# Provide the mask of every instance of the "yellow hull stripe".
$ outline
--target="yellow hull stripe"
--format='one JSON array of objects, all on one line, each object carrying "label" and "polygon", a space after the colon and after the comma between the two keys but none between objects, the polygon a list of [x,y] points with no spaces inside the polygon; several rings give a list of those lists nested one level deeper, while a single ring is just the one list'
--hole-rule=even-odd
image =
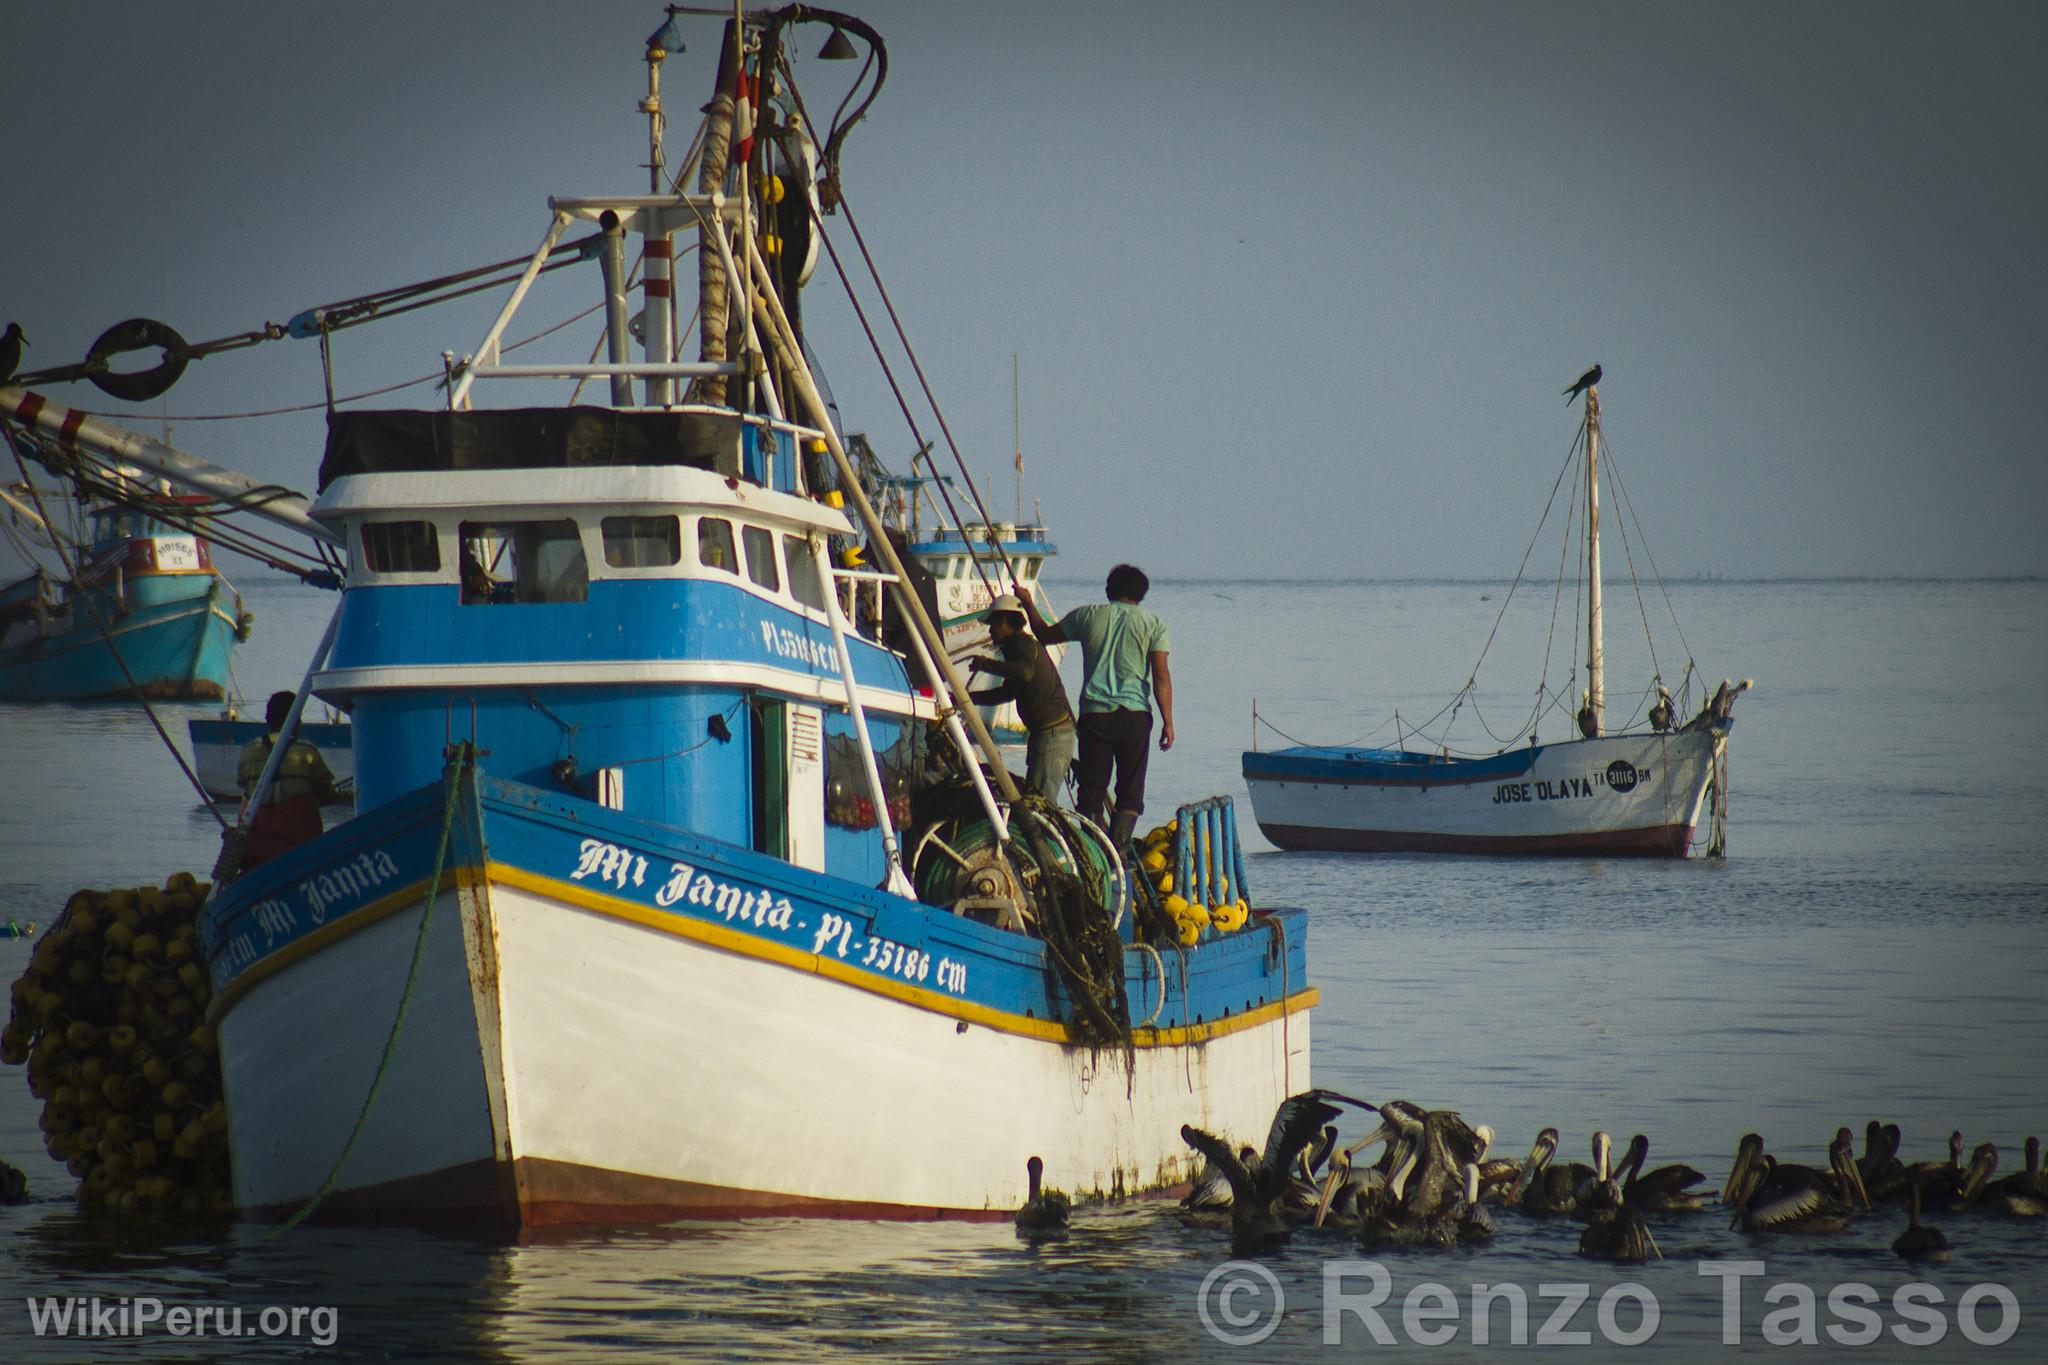
[{"label": "yellow hull stripe", "polygon": [[[945,1016],[1010,1034],[1061,1044],[1074,1042],[1065,1024],[964,1001],[908,983],[888,980],[837,961],[716,924],[670,914],[583,886],[493,861],[485,869],[490,882],[524,890],[600,914],[721,950],[814,974]],[[251,966],[214,998],[208,1013],[216,1020],[255,984],[341,938],[424,899],[424,879],[340,917]],[[1192,1025],[1134,1030],[1134,1042],[1140,1048],[1185,1046],[1237,1033],[1313,1007],[1321,1000],[1318,988],[1309,987],[1291,996],[1225,1018]],[[442,890],[458,883],[455,869],[443,875]]]}]

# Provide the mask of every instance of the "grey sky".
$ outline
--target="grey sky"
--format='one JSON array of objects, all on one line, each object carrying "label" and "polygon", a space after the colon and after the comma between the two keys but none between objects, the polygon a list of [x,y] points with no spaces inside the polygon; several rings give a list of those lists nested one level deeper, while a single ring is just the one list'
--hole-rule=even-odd
[{"label": "grey sky", "polygon": [[[845,153],[846,190],[952,425],[1003,512],[1011,506],[1011,353],[1022,355],[1026,497],[1041,496],[1069,573],[1091,577],[1119,557],[1176,576],[1503,576],[1514,570],[1574,429],[1559,391],[1596,360],[1612,448],[1662,568],[1680,576],[2048,573],[2042,417],[2048,180],[2048,11],[2039,5],[973,4],[883,0],[858,9],[889,41],[891,80]],[[303,307],[530,250],[545,227],[545,195],[643,189],[642,44],[660,4],[81,5],[0,0],[8,70],[0,95],[12,200],[0,252],[0,318],[25,325],[34,367],[77,359],[101,328],[136,314],[163,318],[195,341],[286,318]],[[163,404],[177,445],[251,471],[309,487],[323,434],[318,414],[231,424],[177,419],[317,401],[320,365],[312,342],[284,342],[199,362]],[[352,393],[434,371],[440,349],[473,349],[489,313],[484,304],[348,332],[336,341],[337,391]],[[822,281],[811,290],[811,331],[848,421],[900,465],[909,440],[843,303]],[[716,23],[699,19],[664,78],[678,126],[708,94]],[[522,315],[522,336],[595,302],[595,270],[567,272]],[[848,68],[800,62],[812,109],[835,102]],[[565,332],[548,356],[587,352],[595,319]],[[123,406],[74,386],[52,396],[109,412]],[[376,401],[430,406],[431,389]]]}]

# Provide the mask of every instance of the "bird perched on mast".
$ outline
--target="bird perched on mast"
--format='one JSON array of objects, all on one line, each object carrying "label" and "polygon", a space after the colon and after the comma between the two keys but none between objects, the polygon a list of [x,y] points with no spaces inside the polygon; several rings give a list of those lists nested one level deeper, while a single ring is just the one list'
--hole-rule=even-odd
[{"label": "bird perched on mast", "polygon": [[27,343],[24,333],[18,323],[9,323],[4,332],[0,334],[0,383],[5,383],[12,378],[20,364],[23,348]]},{"label": "bird perched on mast", "polygon": [[1582,392],[1600,382],[1603,375],[1603,367],[1597,363],[1587,371],[1570,387],[1564,391],[1568,403]]}]

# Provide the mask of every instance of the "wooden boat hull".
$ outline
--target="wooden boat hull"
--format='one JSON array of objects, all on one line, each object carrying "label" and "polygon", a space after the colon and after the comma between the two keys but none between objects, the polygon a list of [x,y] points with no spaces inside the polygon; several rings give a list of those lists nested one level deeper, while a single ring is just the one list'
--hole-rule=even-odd
[{"label": "wooden boat hull", "polygon": [[1685,857],[1731,723],[1725,720],[1697,730],[1671,734],[1619,735],[1524,748],[1485,759],[1450,759],[1407,751],[1305,748],[1243,754],[1243,771],[1261,832],[1282,849],[1532,855]]},{"label": "wooden boat hull", "polygon": [[1128,956],[1131,1007],[1158,1017],[1138,1032],[1134,1072],[1118,1050],[1078,1047],[1044,1009],[1043,944],[863,888],[828,899],[826,878],[704,840],[654,840],[644,823],[581,805],[573,821],[531,789],[483,779],[460,813],[415,976],[411,971],[442,802],[432,789],[375,811],[235,883],[208,911],[238,1204],[260,1214],[290,1214],[322,1187],[361,1114],[409,976],[414,976],[405,1021],[371,1109],[322,1215],[543,1225],[772,1214],[917,1219],[1007,1217],[1025,1198],[1025,1159],[1040,1155],[1052,1182],[1079,1196],[1134,1195],[1185,1183],[1197,1160],[1178,1134],[1184,1122],[1258,1141],[1278,1101],[1309,1084],[1309,1006],[1298,912],[1189,955],[1188,985],[1138,951]]}]

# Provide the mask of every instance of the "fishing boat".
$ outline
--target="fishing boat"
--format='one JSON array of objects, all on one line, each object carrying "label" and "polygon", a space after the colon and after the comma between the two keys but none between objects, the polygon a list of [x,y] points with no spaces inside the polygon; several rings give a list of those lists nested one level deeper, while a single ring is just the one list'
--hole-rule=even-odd
[{"label": "fishing boat", "polygon": [[[1583,416],[1569,462],[1580,477],[1567,483],[1583,491],[1583,567],[1587,624],[1584,691],[1570,684],[1556,695],[1543,683],[1526,742],[1483,753],[1455,753],[1449,745],[1376,747],[1302,745],[1242,754],[1242,771],[1261,833],[1282,849],[1430,853],[1686,857],[1706,807],[1714,825],[1707,852],[1725,849],[1725,773],[1734,699],[1752,684],[1724,681],[1687,720],[1694,669],[1689,664],[1675,699],[1660,675],[1652,679],[1635,725],[1609,729],[1600,550],[1601,430],[1597,367],[1583,382]],[[1577,735],[1544,744],[1537,728],[1543,715],[1563,708]],[[1478,669],[1445,711],[1446,725],[1476,688]]]},{"label": "fishing boat", "polygon": [[[251,618],[234,588],[214,566],[211,546],[190,515],[196,498],[145,486],[133,468],[107,470],[100,486],[104,496],[86,503],[64,500],[78,514],[76,528],[50,524],[44,502],[24,484],[0,492],[15,526],[9,533],[37,567],[0,589],[0,700],[81,700],[141,695],[157,699],[210,700],[224,697],[234,646],[248,634]],[[46,567],[37,551],[58,551],[62,569]]]},{"label": "fishing boat", "polygon": [[[1045,620],[1060,619],[1044,588],[1043,567],[1058,552],[1041,518],[1031,523],[966,518],[948,492],[954,481],[938,475],[882,476],[864,478],[886,524],[901,536],[911,558],[932,576],[937,617],[948,656],[963,668],[971,657],[988,653],[987,612],[996,597],[1007,594],[1031,598]],[[1021,763],[1028,737],[1013,701],[980,708],[1007,761]],[[1065,643],[1051,645],[1046,649],[1056,668],[1066,655]]]},{"label": "fishing boat", "polygon": [[[935,621],[919,605],[812,370],[798,302],[830,208],[849,216],[838,161],[847,124],[815,140],[801,118],[789,60],[797,25],[831,25],[827,51],[867,43],[875,96],[887,66],[880,36],[858,18],[797,6],[727,20],[698,148],[672,181],[664,159],[659,73],[681,43],[677,11],[647,45],[650,184],[647,193],[550,199],[549,228],[488,334],[450,376],[445,410],[334,412],[309,519],[346,553],[346,584],[285,729],[315,696],[351,714],[356,819],[245,871],[231,838],[202,916],[239,1205],[250,1213],[555,1224],[760,1214],[1005,1219],[1025,1198],[1029,1158],[1071,1194],[1110,1197],[1174,1189],[1192,1175],[1183,1123],[1258,1141],[1280,1099],[1309,1084],[1311,988],[1302,913],[1262,909],[1179,942],[1101,829],[1074,813],[1019,796]],[[506,363],[506,329],[542,268],[572,250],[598,278],[608,359]],[[1247,894],[1226,800],[1190,805],[1170,836],[1184,894],[1234,906]],[[609,383],[607,406],[478,406],[478,387],[548,376]],[[678,359],[671,283],[677,245],[697,253],[698,358]],[[849,606],[879,582],[913,628],[900,652],[859,631]],[[628,241],[639,247],[641,315],[630,321]],[[946,553],[983,559],[989,546],[968,534]]]},{"label": "fishing boat", "polygon": [[[262,720],[242,720],[239,707],[229,706],[216,717],[191,717],[187,723],[188,742],[192,754],[194,771],[206,793],[219,800],[237,800],[243,795],[239,780],[240,757],[246,745],[267,735],[269,729]],[[295,738],[318,748],[338,786],[337,804],[350,801],[353,788],[353,748],[351,728],[345,719],[321,722],[302,720],[295,731]]]}]

